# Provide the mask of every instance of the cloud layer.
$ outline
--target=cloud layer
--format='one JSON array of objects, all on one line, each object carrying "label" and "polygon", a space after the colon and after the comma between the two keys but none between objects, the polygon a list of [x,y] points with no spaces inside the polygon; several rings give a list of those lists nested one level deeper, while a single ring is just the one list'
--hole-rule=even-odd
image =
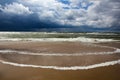
[{"label": "cloud layer", "polygon": [[33,12],[29,10],[29,8],[24,6],[24,5],[17,3],[13,2],[12,4],[8,4],[7,6],[7,4],[2,8],[1,9],[2,12],[7,14],[18,15],[27,15],[32,13]]},{"label": "cloud layer", "polygon": [[120,26],[120,1],[118,0],[12,0],[14,1],[10,0],[12,1],[9,3],[5,3],[4,1],[4,5],[1,0],[0,11],[1,11],[0,13],[4,13],[10,15],[22,15],[20,16],[29,15],[34,15],[38,17],[40,22],[42,21],[45,22],[49,22],[61,25],[78,26],[78,27],[83,26],[88,26],[100,28],[106,28],[116,26]]}]

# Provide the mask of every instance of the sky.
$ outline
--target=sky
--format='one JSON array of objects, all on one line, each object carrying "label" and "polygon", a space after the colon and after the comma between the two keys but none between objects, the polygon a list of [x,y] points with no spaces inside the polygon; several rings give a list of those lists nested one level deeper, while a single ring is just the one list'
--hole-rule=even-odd
[{"label": "sky", "polygon": [[120,31],[120,0],[0,0],[0,31],[64,31],[74,31],[78,32],[85,31]]}]

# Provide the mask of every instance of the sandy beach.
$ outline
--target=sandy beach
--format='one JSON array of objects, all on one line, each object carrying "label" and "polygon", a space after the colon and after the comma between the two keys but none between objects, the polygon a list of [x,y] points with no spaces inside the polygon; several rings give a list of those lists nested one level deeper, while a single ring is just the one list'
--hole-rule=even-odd
[{"label": "sandy beach", "polygon": [[72,71],[71,70],[67,71],[63,71],[55,70],[47,69],[31,68],[26,68],[18,67],[7,65],[0,64],[0,80],[119,80],[120,78],[119,74],[120,72],[120,65],[116,65],[112,66],[104,67],[88,70],[84,70]]},{"label": "sandy beach", "polygon": [[[1,63],[0,64],[0,80],[119,80],[120,78],[119,74],[120,72],[120,65],[111,63],[111,61],[116,61],[120,59],[120,52],[118,51],[120,47],[120,43],[118,42],[97,43],[91,43],[71,42],[42,42],[24,41],[4,41],[0,42],[0,60],[7,62],[8,62],[7,64]],[[33,65],[42,66],[49,66],[64,67],[68,68],[77,66],[81,67],[81,66],[86,68],[87,67],[91,66],[89,65],[95,66],[96,63],[98,66],[99,67],[88,69],[81,69],[81,68],[77,70],[62,70],[51,68],[44,68],[26,66],[26,67],[12,65],[10,64],[9,63],[14,63],[18,65],[20,64],[24,65],[28,65],[35,66]],[[51,53],[52,55],[52,56],[50,55]],[[100,65],[104,64],[103,65],[103,66]]]}]

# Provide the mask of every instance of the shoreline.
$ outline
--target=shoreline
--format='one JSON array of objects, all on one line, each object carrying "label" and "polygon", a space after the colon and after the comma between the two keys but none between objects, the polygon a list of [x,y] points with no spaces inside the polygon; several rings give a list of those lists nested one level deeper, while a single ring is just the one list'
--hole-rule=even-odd
[{"label": "shoreline", "polygon": [[[5,42],[0,42],[0,80],[37,80],[76,80],[118,80],[120,79],[119,75],[120,71],[120,58],[119,45],[120,43],[111,42],[103,43],[91,43],[71,42],[42,42],[22,41],[15,41],[11,42],[7,41],[3,41]],[[76,55],[76,56],[65,56],[66,53],[69,53],[66,55]],[[75,53],[77,53],[82,56],[78,56]],[[111,53],[109,54],[106,52],[112,52],[112,55]],[[53,55],[52,56],[48,56],[47,52],[49,55]],[[92,53],[88,55],[87,56],[88,53]],[[61,54],[64,56],[58,56],[61,55]],[[10,49],[11,51],[11,52],[9,51]],[[96,55],[93,54],[96,53]],[[53,56],[55,55],[57,55],[57,56]],[[40,54],[42,53],[43,55]],[[47,56],[42,56],[45,55]],[[112,45],[113,43],[113,47]]]}]

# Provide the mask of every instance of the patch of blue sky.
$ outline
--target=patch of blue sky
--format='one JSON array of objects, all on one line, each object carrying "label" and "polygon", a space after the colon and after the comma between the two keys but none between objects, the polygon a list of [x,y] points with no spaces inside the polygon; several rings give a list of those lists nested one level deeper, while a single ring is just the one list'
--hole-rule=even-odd
[{"label": "patch of blue sky", "polygon": [[72,7],[63,7],[63,9],[83,9],[87,10],[92,4],[93,6],[93,3],[90,3],[85,6],[82,6],[81,4],[78,6],[74,7],[70,6]]},{"label": "patch of blue sky", "polygon": [[64,4],[68,4],[68,6],[71,2],[68,0],[56,0]]},{"label": "patch of blue sky", "polygon": [[82,6],[81,4],[81,8],[85,9],[86,10],[91,6],[94,4],[91,2],[89,4],[88,2],[86,6]]},{"label": "patch of blue sky", "polygon": [[[80,3],[76,5],[78,6],[73,6],[63,7],[63,9],[83,9],[87,10],[92,4],[93,6],[93,2],[91,2],[88,0],[82,0],[79,2]],[[56,0],[63,3],[64,4],[70,5],[72,3],[68,0]]]},{"label": "patch of blue sky", "polygon": [[0,0],[0,4],[3,5],[8,4],[14,2],[16,2],[16,0]]}]

